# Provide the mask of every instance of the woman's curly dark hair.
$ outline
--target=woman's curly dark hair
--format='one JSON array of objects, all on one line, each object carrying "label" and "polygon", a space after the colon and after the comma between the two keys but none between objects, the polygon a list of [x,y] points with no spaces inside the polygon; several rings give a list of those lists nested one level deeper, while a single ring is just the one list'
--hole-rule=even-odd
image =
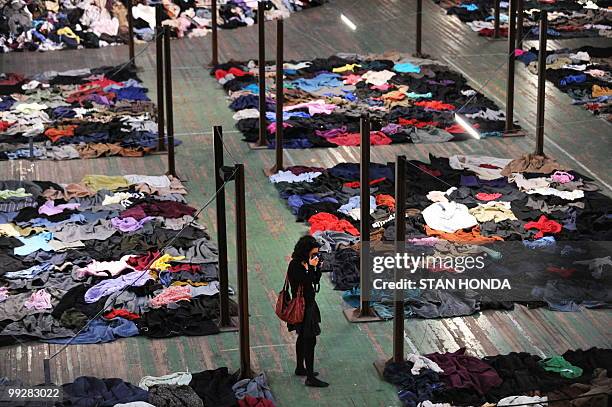
[{"label": "woman's curly dark hair", "polygon": [[308,262],[309,258],[309,254],[312,249],[321,247],[315,238],[309,235],[301,237],[297,242],[294,248],[292,255],[292,259],[301,262]]}]

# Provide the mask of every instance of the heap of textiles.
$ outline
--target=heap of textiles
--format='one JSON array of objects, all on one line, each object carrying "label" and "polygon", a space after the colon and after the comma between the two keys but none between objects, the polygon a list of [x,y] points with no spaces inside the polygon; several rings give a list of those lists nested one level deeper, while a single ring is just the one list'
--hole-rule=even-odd
[{"label": "heap of textiles", "polygon": [[139,157],[155,149],[158,144],[158,136],[155,105],[147,95],[147,90],[134,71],[121,66],[79,69],[61,72],[49,71],[27,78],[19,74],[11,73],[0,74],[0,160],[24,159],[57,160],[111,156]]},{"label": "heap of textiles", "polygon": [[[49,0],[45,1],[1,0],[0,29],[0,52],[23,51],[46,51],[62,49],[97,48],[127,42],[129,34],[127,0]],[[202,37],[210,31],[211,23],[211,11],[210,0],[160,1],[133,1],[134,35],[137,40],[150,41],[154,38],[155,18],[155,4],[163,3],[163,11],[162,24],[171,28],[173,35],[180,37]],[[255,24],[256,19],[258,0],[218,0],[218,23],[221,28],[228,29]],[[261,2],[265,8],[266,19],[286,18],[293,12],[323,4],[327,0],[265,0]]]},{"label": "heap of textiles", "polygon": [[[592,180],[545,157],[529,155],[513,160],[482,156],[455,155],[448,158],[430,157],[430,163],[408,160],[406,175],[406,246],[422,259],[450,259],[484,256],[484,268],[460,267],[458,261],[443,264],[429,262],[418,267],[438,279],[485,278],[510,279],[512,289],[495,291],[448,289],[406,290],[405,307],[407,317],[433,318],[467,315],[487,309],[512,309],[515,303],[536,307],[547,306],[552,310],[577,311],[584,307],[608,307],[612,302],[612,292],[609,280],[612,264],[607,243],[612,236],[612,200],[598,191],[598,187]],[[322,270],[329,273],[335,289],[345,291],[344,299],[353,306],[359,299],[359,262],[360,176],[358,163],[340,163],[329,169],[295,166],[271,175],[270,179],[299,221],[309,224],[309,233],[319,240],[323,254]],[[395,165],[371,163],[370,168],[370,206],[371,240],[392,243],[395,239]],[[372,289],[373,308],[381,318],[393,318],[393,293]]]},{"label": "heap of textiles", "polygon": [[[504,129],[505,115],[493,102],[467,85],[467,78],[436,61],[391,54],[380,56],[364,56],[340,54],[329,58],[284,63],[283,141],[285,148],[333,147],[360,144],[359,126],[360,118],[366,112],[372,117],[371,145],[385,145],[393,143],[431,143],[464,140],[470,137],[464,128],[455,123],[455,113],[459,111],[480,133],[482,137],[501,136]],[[242,132],[246,141],[257,141],[259,132],[258,71],[256,63],[252,61],[247,63],[231,62],[214,67],[211,72],[228,93],[231,100],[230,108],[235,112],[236,128]],[[267,66],[266,93],[266,126],[269,146],[273,148],[276,129],[274,66]]]},{"label": "heap of textiles", "polygon": [[[210,407],[275,407],[276,403],[263,372],[251,379],[239,380],[239,373],[229,373],[227,366],[212,370],[207,370],[195,373],[185,372],[176,372],[161,376],[146,376],[136,385],[118,378],[100,378],[88,376],[77,377],[73,382],[62,384],[63,400],[54,405],[58,407],[85,406],[153,407],[167,406]],[[21,381],[0,377],[0,385],[24,386]]]},{"label": "heap of textiles", "polygon": [[[525,39],[538,38],[539,30],[538,25],[540,10],[544,9],[548,11],[548,39],[563,39],[585,37],[612,37],[612,13],[610,0],[558,0],[554,2],[540,2],[532,0],[524,0],[523,34]],[[494,0],[433,0],[446,10],[448,15],[455,15],[481,36],[494,37]],[[500,36],[508,37],[508,13],[509,1],[500,1]]]},{"label": "heap of textiles", "polygon": [[[170,176],[127,175],[123,176],[85,175],[81,182],[62,185],[47,181],[0,181],[0,340],[0,344],[11,344],[17,336],[62,344],[82,329],[71,343],[99,343],[136,335],[158,338],[179,335],[206,335],[220,332],[214,320],[218,317],[218,283],[217,250],[205,227],[194,221],[196,210],[185,202],[186,189],[178,179]],[[233,313],[237,307],[232,301]]]},{"label": "heap of textiles", "polygon": [[[612,47],[600,48],[585,46],[577,49],[563,49],[552,51],[547,51],[546,70],[546,78],[554,84],[557,88],[566,93],[573,99],[572,104],[580,105],[608,121],[612,121]],[[530,72],[537,75],[537,67],[538,49],[532,48],[528,51],[516,50],[518,60],[524,62]]]},{"label": "heap of textiles", "polygon": [[586,350],[568,350],[562,355],[554,355],[544,358],[524,352],[514,352],[504,355],[478,357],[469,355],[463,347],[455,352],[435,353],[424,355],[408,354],[405,362],[388,362],[385,366],[383,378],[398,387],[398,396],[405,407],[438,407],[465,406],[500,407],[521,405],[539,407],[549,406],[558,407],[584,406],[595,407],[607,407],[612,400],[612,349],[593,348]]}]

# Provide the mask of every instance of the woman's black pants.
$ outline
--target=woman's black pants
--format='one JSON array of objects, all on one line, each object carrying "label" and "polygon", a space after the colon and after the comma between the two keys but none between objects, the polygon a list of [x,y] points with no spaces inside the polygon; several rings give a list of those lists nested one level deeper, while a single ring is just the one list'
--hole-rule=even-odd
[{"label": "woman's black pants", "polygon": [[305,337],[301,335],[298,335],[296,343],[296,349],[297,369],[301,370],[305,368],[307,373],[307,377],[313,377],[314,369],[314,354],[316,343],[316,336],[310,337]]}]

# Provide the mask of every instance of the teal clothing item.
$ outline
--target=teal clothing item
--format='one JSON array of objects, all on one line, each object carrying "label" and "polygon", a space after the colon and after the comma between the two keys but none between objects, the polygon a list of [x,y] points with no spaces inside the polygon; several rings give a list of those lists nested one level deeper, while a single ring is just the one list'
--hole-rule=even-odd
[{"label": "teal clothing item", "polygon": [[553,356],[553,357],[542,360],[539,363],[544,370],[551,372],[559,373],[562,377],[567,378],[576,378],[582,376],[583,370],[579,367],[573,365],[567,361],[561,356]]},{"label": "teal clothing item", "polygon": [[410,98],[432,98],[433,96],[431,92],[426,93],[422,94],[416,93],[414,92],[410,92],[406,95]]},{"label": "teal clothing item", "polygon": [[18,198],[25,197],[29,197],[33,195],[31,194],[26,192],[24,188],[19,188],[15,190],[0,190],[0,199]]},{"label": "teal clothing item", "polygon": [[26,256],[34,252],[39,250],[48,251],[55,251],[48,243],[53,238],[53,234],[50,232],[45,232],[27,238],[21,237],[17,237],[24,245],[14,249],[14,254],[21,256]]},{"label": "teal clothing item", "polygon": [[399,63],[394,66],[393,70],[397,72],[404,73],[420,73],[421,69],[419,66],[409,63]]}]

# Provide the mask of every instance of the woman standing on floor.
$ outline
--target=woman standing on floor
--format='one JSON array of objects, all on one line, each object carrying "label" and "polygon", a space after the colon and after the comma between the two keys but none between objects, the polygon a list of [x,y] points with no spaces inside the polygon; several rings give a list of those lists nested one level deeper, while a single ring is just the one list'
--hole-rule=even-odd
[{"label": "woman standing on floor", "polygon": [[294,325],[288,324],[289,331],[295,330],[298,335],[296,342],[296,355],[297,363],[295,374],[299,376],[306,376],[305,385],[313,387],[327,387],[329,384],[317,378],[318,373],[314,371],[314,353],[317,337],[321,332],[319,324],[321,320],[319,309],[315,299],[316,294],[319,290],[321,274],[319,267],[319,245],[313,236],[303,236],[297,241],[292,254],[292,259],[289,264],[287,274],[291,289],[292,298],[296,297],[299,287],[301,287],[305,305],[304,317],[302,322]]}]

